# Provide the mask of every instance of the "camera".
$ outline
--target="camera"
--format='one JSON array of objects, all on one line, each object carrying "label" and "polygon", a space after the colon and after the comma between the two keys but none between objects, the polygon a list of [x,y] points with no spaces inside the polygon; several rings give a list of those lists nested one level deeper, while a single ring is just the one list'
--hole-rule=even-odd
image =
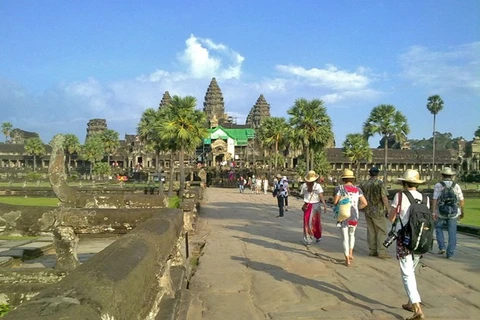
[{"label": "camera", "polygon": [[387,236],[387,237],[383,243],[383,246],[387,248],[397,239],[398,235],[395,230],[391,229]]}]

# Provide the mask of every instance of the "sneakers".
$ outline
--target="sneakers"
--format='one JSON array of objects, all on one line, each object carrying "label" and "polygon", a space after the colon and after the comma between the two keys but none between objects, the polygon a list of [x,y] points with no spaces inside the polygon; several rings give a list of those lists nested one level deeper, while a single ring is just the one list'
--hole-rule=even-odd
[{"label": "sneakers", "polygon": [[379,255],[377,253],[371,252],[370,251],[369,256],[373,257],[377,257]]},{"label": "sneakers", "polygon": [[318,243],[321,241],[321,238],[319,238],[315,240],[317,244]]},{"label": "sneakers", "polygon": [[336,225],[336,227],[341,227],[341,223],[339,222],[337,222]]},{"label": "sneakers", "polygon": [[447,253],[446,252],[446,250],[441,249],[436,253],[440,255]]}]

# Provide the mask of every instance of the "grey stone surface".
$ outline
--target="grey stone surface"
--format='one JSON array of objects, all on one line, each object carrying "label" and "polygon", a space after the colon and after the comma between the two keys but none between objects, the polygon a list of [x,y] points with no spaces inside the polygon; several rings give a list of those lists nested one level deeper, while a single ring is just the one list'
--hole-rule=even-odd
[{"label": "grey stone surface", "polygon": [[[276,218],[278,211],[276,200],[270,195],[241,194],[235,189],[224,189],[208,188],[205,195],[208,202],[202,205],[195,235],[191,234],[191,241],[206,241],[197,269],[182,297],[177,319],[187,320],[216,319],[269,319],[288,320],[309,319],[401,319],[412,315],[400,307],[408,301],[401,281],[398,261],[394,257],[394,247],[387,249],[393,259],[383,260],[368,256],[365,222],[362,215],[356,232],[355,259],[351,267],[343,266],[342,240],[330,209],[322,218],[324,228],[322,241],[307,248],[302,244],[302,222],[301,201],[291,196],[289,208],[284,218]],[[456,255],[450,260],[436,254],[436,244],[431,253],[426,254],[416,272],[419,289],[424,305],[424,312],[428,319],[478,319],[480,307],[480,245],[477,238],[459,234]]]}]

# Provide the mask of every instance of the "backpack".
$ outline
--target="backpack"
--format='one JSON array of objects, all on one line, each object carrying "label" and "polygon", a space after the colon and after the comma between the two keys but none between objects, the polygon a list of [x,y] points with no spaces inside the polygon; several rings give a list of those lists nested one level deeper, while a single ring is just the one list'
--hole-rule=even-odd
[{"label": "backpack", "polygon": [[343,185],[341,186],[340,187],[340,198],[336,206],[334,211],[335,213],[335,217],[339,223],[350,218],[352,205],[350,197],[346,191]]},{"label": "backpack", "polygon": [[406,225],[405,225],[400,221],[402,228],[401,234],[403,238],[403,243],[406,248],[414,253],[421,254],[426,253],[433,247],[434,222],[432,213],[430,209],[427,205],[427,196],[423,195],[422,202],[414,198],[409,191],[402,192],[406,195],[410,203],[409,214],[409,219]]},{"label": "backpack", "polygon": [[443,190],[437,200],[438,206],[438,211],[440,215],[446,218],[451,218],[456,216],[458,212],[458,201],[457,196],[455,193],[454,188],[456,185],[454,181],[449,188],[444,181],[440,181],[441,185],[443,186]]}]

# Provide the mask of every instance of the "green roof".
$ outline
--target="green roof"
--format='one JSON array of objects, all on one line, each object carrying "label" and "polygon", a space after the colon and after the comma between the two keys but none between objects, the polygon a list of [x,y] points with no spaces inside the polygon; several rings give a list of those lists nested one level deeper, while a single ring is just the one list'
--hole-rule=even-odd
[{"label": "green roof", "polygon": [[253,139],[255,136],[255,129],[251,128],[243,128],[235,129],[225,128],[221,126],[217,126],[219,127],[209,129],[210,136],[214,133],[220,130],[221,130],[226,134],[222,135],[219,135],[218,138],[225,139],[225,141],[229,137],[234,140],[235,140],[235,146],[244,146],[248,144],[248,140]]}]

